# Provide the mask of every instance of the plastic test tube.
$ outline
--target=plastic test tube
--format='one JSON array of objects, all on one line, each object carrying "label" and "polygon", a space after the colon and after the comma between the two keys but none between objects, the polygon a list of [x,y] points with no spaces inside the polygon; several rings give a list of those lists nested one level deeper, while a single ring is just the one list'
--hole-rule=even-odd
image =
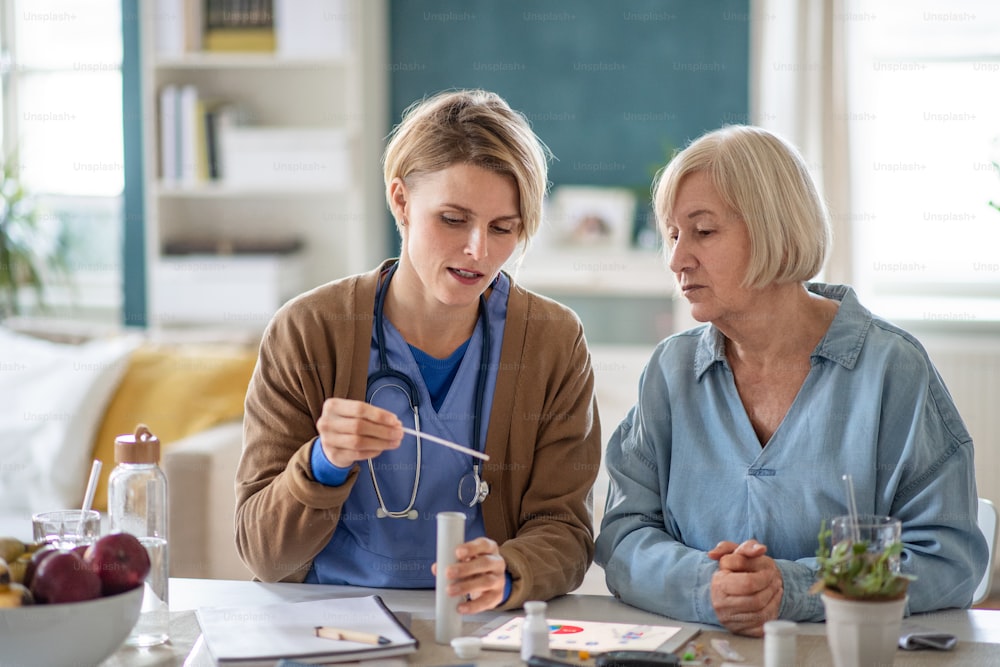
[{"label": "plastic test tube", "polygon": [[465,523],[466,519],[465,514],[458,512],[438,512],[437,520],[436,563],[437,567],[435,597],[436,606],[435,611],[436,624],[435,639],[438,644],[448,644],[452,639],[461,635],[462,619],[457,609],[460,600],[447,594],[448,579],[445,574],[448,566],[457,562],[455,551],[457,547],[464,542]]},{"label": "plastic test tube", "polygon": [[797,624],[791,621],[783,620],[774,620],[764,623],[764,657],[765,667],[793,667],[797,664],[796,651],[796,644]]}]

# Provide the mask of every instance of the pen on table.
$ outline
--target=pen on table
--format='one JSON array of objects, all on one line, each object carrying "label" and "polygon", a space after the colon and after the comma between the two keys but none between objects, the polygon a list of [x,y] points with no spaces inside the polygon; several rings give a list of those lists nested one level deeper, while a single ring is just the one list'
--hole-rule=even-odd
[{"label": "pen on table", "polygon": [[322,638],[336,640],[340,640],[379,645],[391,644],[391,640],[381,635],[347,629],[341,629],[332,627],[316,626],[315,631],[316,636]]}]

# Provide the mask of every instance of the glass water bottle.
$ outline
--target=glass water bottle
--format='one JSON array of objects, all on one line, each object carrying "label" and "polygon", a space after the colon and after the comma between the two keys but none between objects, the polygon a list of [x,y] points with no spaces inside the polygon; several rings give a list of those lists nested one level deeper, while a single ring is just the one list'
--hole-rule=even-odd
[{"label": "glass water bottle", "polygon": [[120,435],[115,442],[115,458],[116,466],[110,474],[108,486],[108,507],[111,532],[127,532],[137,537],[149,553],[151,568],[146,580],[141,615],[125,643],[132,646],[147,647],[167,642],[169,634],[169,617],[168,594],[169,566],[167,535],[168,526],[166,477],[159,466],[160,442],[145,425],[139,424],[134,434]]}]

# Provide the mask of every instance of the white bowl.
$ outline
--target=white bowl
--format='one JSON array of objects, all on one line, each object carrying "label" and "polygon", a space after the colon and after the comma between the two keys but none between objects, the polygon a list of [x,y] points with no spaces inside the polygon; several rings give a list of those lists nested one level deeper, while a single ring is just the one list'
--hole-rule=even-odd
[{"label": "white bowl", "polygon": [[144,586],[123,593],[82,602],[51,604],[42,604],[0,609],[0,665],[42,665],[49,667],[96,665],[114,653],[123,643],[138,619],[141,608]]}]

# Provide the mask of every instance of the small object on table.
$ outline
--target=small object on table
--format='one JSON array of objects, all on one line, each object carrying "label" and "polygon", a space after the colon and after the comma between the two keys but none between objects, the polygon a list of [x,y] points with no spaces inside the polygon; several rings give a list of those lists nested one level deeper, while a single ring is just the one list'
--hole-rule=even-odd
[{"label": "small object on table", "polygon": [[957,637],[949,633],[935,630],[904,619],[901,630],[899,642],[899,647],[908,650],[914,650],[927,648],[941,650],[952,650],[957,643]]},{"label": "small object on table", "polygon": [[478,637],[465,636],[463,637],[457,637],[451,640],[451,645],[458,657],[464,659],[471,659],[479,656],[482,648],[482,640]]},{"label": "small object on table", "polygon": [[676,654],[656,651],[624,650],[616,650],[599,655],[596,660],[596,667],[677,667],[682,663]]},{"label": "small object on table", "polygon": [[692,641],[688,643],[680,653],[681,664],[702,664],[702,659],[711,660],[704,657],[704,646],[700,643]]},{"label": "small object on table", "polygon": [[797,624],[791,621],[783,620],[773,620],[764,623],[764,657],[765,667],[783,667],[796,664],[796,646]]},{"label": "small object on table", "polygon": [[525,661],[528,667],[580,667],[578,663],[556,659],[551,657],[545,657],[537,655],[532,655]]},{"label": "small object on table", "polygon": [[522,628],[521,639],[521,659],[527,662],[531,656],[549,657],[551,653],[549,642],[550,627],[546,617],[547,604],[543,601],[528,601],[523,604],[526,615]]},{"label": "small object on table", "polygon": [[391,640],[383,636],[377,634],[352,630],[321,626],[315,627],[315,633],[317,637],[334,640],[348,641],[376,645],[386,645],[391,643]]},{"label": "small object on table", "polygon": [[712,638],[710,644],[711,642],[712,647],[724,660],[731,661],[741,662],[745,660],[745,657],[733,649],[732,648],[728,640],[719,638]]}]

